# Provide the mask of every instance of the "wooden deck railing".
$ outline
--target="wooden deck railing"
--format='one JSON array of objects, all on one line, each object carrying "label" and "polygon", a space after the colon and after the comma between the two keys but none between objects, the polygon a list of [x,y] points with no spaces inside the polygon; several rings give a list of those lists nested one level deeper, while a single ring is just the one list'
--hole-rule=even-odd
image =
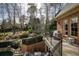
[{"label": "wooden deck railing", "polygon": [[62,55],[62,41],[60,41],[52,39],[52,45],[51,43],[48,39],[44,38],[43,40],[44,40],[46,45],[49,49],[53,56],[54,55]]}]

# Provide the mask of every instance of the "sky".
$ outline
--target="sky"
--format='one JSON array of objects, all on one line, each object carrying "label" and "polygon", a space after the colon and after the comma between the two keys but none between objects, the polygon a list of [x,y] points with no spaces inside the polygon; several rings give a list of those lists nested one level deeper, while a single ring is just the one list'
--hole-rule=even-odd
[{"label": "sky", "polygon": [[[28,3],[22,3],[22,14],[26,15],[26,18],[28,15],[27,15],[27,10],[29,6],[28,6]],[[40,9],[40,6],[42,8],[42,15],[44,16],[44,21],[46,17],[45,17],[46,15],[45,15],[45,10],[44,10],[43,3],[35,3],[37,7],[37,9]],[[54,9],[50,9],[51,11],[49,12],[49,20],[51,20],[53,15],[53,11]],[[40,18],[40,13],[38,11],[37,16],[38,18]],[[19,23],[19,19],[17,18],[16,23]],[[1,18],[0,18],[0,24],[2,21]],[[28,23],[28,20],[24,22]],[[2,17],[0,16],[0,17]]]},{"label": "sky", "polygon": [[[22,3],[22,14],[25,14],[27,17],[27,10],[29,6],[27,4],[29,3]],[[38,10],[41,6],[41,3],[36,3]],[[2,23],[2,19],[0,15],[0,25]],[[16,23],[19,23],[19,19],[17,17]],[[39,13],[38,16],[36,17],[39,17]],[[5,18],[7,18],[6,15]],[[28,20],[27,21],[28,23]]]}]

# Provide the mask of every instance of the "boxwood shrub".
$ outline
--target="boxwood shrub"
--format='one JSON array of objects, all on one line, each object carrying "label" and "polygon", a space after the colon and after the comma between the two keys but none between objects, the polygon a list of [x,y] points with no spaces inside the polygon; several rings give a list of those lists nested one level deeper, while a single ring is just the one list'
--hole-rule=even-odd
[{"label": "boxwood shrub", "polygon": [[13,52],[9,51],[1,51],[0,54],[0,56],[12,56],[13,54]]},{"label": "boxwood shrub", "polygon": [[0,48],[2,48],[10,46],[12,43],[13,42],[0,42]]},{"label": "boxwood shrub", "polygon": [[22,43],[28,45],[32,44],[43,41],[42,38],[44,37],[40,36],[36,36],[34,37],[30,37],[22,39]]}]

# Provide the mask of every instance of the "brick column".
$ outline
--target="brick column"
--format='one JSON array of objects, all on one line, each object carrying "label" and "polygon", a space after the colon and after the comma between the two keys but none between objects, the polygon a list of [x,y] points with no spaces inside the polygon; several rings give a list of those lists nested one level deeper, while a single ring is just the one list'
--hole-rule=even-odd
[{"label": "brick column", "polygon": [[78,28],[78,40],[79,38],[79,15],[78,18],[78,24],[77,22]]},{"label": "brick column", "polygon": [[68,21],[68,36],[71,36],[71,18],[69,16]]},{"label": "brick column", "polygon": [[61,23],[62,29],[62,34],[64,35],[65,34],[64,29],[64,21],[63,19]]},{"label": "brick column", "polygon": [[78,31],[77,35],[78,37],[75,42],[77,44],[79,44],[79,15],[78,13],[78,18],[77,25]]}]

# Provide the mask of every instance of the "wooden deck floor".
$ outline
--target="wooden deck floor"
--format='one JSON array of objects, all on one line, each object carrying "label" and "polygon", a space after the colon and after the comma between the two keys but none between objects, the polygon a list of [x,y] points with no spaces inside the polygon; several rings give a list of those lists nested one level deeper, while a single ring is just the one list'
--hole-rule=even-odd
[{"label": "wooden deck floor", "polygon": [[62,52],[63,56],[79,56],[79,46],[68,44],[70,43],[64,42],[63,43]]},{"label": "wooden deck floor", "polygon": [[[62,55],[65,56],[79,56],[79,46],[75,44],[73,45],[68,43],[68,41],[63,41],[62,44]],[[52,40],[51,42],[50,38],[48,38],[49,40],[49,42],[53,43],[55,46],[56,42],[59,42],[57,41],[56,41],[52,39]],[[54,43],[54,41],[55,41],[55,42]],[[53,45],[52,46],[53,48]],[[57,52],[57,54],[58,54],[58,53]]]}]

